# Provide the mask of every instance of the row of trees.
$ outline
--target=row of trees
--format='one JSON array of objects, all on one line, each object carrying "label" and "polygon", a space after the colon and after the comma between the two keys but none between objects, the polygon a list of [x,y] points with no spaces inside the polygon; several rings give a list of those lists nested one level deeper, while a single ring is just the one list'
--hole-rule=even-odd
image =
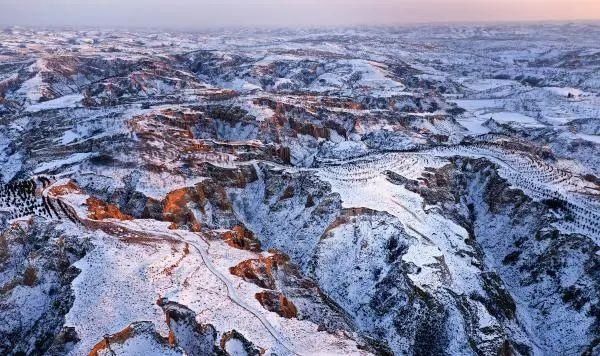
[{"label": "row of trees", "polygon": [[45,188],[51,185],[52,181],[47,177],[41,176],[36,178],[38,183],[33,179],[15,181],[7,184],[0,185],[0,207],[8,208],[9,212],[6,216],[10,219],[16,219],[28,216],[38,216],[61,219],[61,216],[65,217],[74,222],[77,222],[76,214],[72,212],[70,208],[61,201],[48,198],[44,196],[37,196],[36,191],[39,185]]}]

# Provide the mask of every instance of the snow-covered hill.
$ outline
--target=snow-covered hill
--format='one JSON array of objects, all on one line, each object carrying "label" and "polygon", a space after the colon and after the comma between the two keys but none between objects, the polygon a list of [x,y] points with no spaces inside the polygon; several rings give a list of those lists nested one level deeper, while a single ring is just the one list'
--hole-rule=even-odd
[{"label": "snow-covered hill", "polygon": [[429,26],[394,28],[216,31],[202,33],[99,30],[49,30],[9,28],[0,33],[0,355],[58,355],[595,355],[600,353],[600,121],[600,27],[592,24],[497,26]]}]

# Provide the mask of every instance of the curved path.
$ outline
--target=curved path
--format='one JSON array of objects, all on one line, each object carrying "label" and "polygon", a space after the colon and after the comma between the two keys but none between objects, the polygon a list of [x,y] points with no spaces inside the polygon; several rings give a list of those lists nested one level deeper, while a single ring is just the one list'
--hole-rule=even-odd
[{"label": "curved path", "polygon": [[[151,235],[168,240],[174,240],[187,243],[193,247],[200,255],[205,265],[214,276],[216,277],[226,286],[228,298],[235,304],[255,316],[272,336],[289,354],[298,355],[304,355],[297,351],[295,347],[267,320],[261,312],[249,305],[239,296],[230,280],[214,266],[207,252],[207,250],[199,246],[196,241],[193,241],[188,238],[182,236],[176,231],[170,234],[147,230],[141,226],[135,219],[134,222],[138,229],[131,228],[133,226],[117,222],[114,222],[114,224],[124,229],[136,231],[142,233]],[[98,223],[103,221],[88,218],[87,216],[82,217],[78,215],[77,217],[82,221],[86,221]],[[43,196],[48,197],[49,189],[55,184],[51,184],[42,191]],[[71,207],[75,213],[76,209],[68,202],[63,201],[63,203]],[[59,199],[57,196],[51,198]],[[208,242],[204,242],[208,245]]]},{"label": "curved path", "polygon": [[205,265],[211,272],[214,275],[225,284],[229,298],[236,304],[255,316],[275,339],[289,352],[293,354],[301,355],[301,353],[294,351],[295,347],[284,338],[270,323],[264,316],[264,315],[244,302],[238,295],[233,285],[229,279],[219,271],[216,268],[211,262],[206,250],[199,247],[196,243],[185,238],[176,232],[173,233],[179,238],[179,240],[187,243],[195,248],[200,254]]}]

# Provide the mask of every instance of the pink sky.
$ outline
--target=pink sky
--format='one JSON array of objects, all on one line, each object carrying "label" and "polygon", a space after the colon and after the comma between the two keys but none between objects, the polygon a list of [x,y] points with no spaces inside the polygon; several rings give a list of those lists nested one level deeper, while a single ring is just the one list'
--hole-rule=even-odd
[{"label": "pink sky", "polygon": [[198,27],[259,25],[266,26],[341,25],[373,24],[380,25],[437,22],[521,21],[595,19],[600,20],[600,0],[51,0],[0,0],[0,24],[126,26],[139,26]]}]

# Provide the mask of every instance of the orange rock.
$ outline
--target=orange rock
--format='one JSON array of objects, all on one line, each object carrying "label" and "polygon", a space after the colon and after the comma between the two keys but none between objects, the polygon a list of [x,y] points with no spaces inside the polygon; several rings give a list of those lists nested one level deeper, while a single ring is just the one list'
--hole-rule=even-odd
[{"label": "orange rock", "polygon": [[201,225],[196,219],[193,213],[188,208],[188,203],[193,201],[202,200],[200,196],[196,195],[190,188],[184,188],[175,190],[167,194],[163,203],[163,218],[167,221],[173,222],[169,227],[171,229],[177,229],[184,225],[188,224],[192,231],[200,231]]},{"label": "orange rock", "polygon": [[109,204],[99,199],[93,197],[89,197],[86,201],[88,208],[88,216],[90,219],[99,220],[109,219],[112,218],[122,220],[132,220],[134,218],[121,212],[117,206],[112,204]]},{"label": "orange rock", "polygon": [[252,232],[241,225],[233,227],[233,229],[225,232],[221,235],[222,239],[230,246],[235,248],[257,252],[261,252],[261,246],[259,241],[257,240]]},{"label": "orange rock", "polygon": [[84,193],[81,188],[78,187],[73,181],[69,181],[68,183],[61,185],[53,186],[49,191],[50,194],[54,196],[61,196],[69,194],[84,194]]},{"label": "orange rock", "polygon": [[106,337],[101,341],[96,344],[92,349],[89,354],[89,356],[98,356],[99,352],[103,350],[108,349],[110,343],[117,343],[122,344],[130,338],[134,336],[134,331],[131,326],[127,326],[126,328],[116,333]]},{"label": "orange rock", "polygon": [[169,345],[174,346],[178,345],[177,344],[177,340],[174,332],[171,328],[169,331],[168,338]]},{"label": "orange rock", "polygon": [[184,209],[184,205],[190,200],[186,188],[182,188],[184,189],[179,189],[171,192],[166,196],[164,204],[164,214],[180,215]]},{"label": "orange rock", "polygon": [[148,217],[170,222],[172,223],[170,228],[175,229],[186,227],[193,231],[197,232],[201,231],[202,224],[198,219],[192,209],[194,206],[200,213],[205,214],[205,207],[208,202],[221,211],[232,211],[232,204],[223,185],[228,186],[244,187],[247,183],[246,176],[241,172],[234,170],[224,170],[217,172],[218,176],[215,180],[219,179],[219,183],[209,180],[200,183],[193,187],[182,188],[173,191],[168,194],[162,202],[152,201],[148,203],[144,214]]},{"label": "orange rock", "polygon": [[251,282],[263,288],[270,289],[275,289],[276,287],[275,276],[274,275],[279,267],[289,263],[289,258],[282,254],[276,253],[267,257],[261,257],[257,259],[252,259],[244,261],[235,266],[230,268],[230,273],[234,275],[242,278],[247,281]]},{"label": "orange rock", "polygon": [[296,306],[280,292],[272,291],[263,291],[256,294],[255,297],[264,308],[270,311],[275,312],[281,316],[285,318],[296,318],[298,313]]}]

